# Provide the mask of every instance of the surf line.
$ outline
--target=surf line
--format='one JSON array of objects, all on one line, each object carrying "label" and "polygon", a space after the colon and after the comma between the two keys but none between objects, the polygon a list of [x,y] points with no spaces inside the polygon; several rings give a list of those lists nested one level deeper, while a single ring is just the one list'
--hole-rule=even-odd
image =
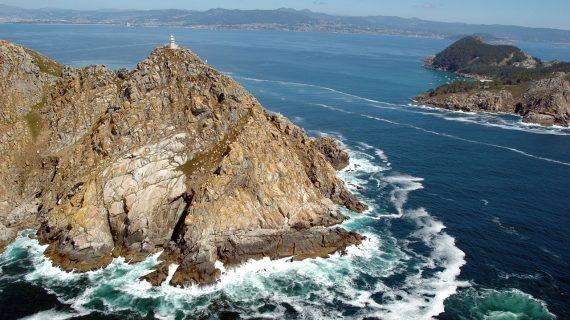
[{"label": "surf line", "polygon": [[383,122],[399,126],[407,127],[427,133],[448,138],[466,142],[505,150],[520,154],[524,156],[536,159],[558,164],[568,166],[570,166],[570,163],[544,157],[533,155],[518,149],[490,143],[473,140],[468,139],[445,133],[438,132],[416,126],[411,124],[401,123],[386,119],[374,116],[352,112],[339,108],[328,105],[322,104],[314,104],[314,105],[331,110],[347,114],[351,114],[374,120]]},{"label": "surf line", "polygon": [[[412,113],[432,116],[451,121],[461,121],[463,120],[447,118],[445,114],[452,113],[463,113],[462,111],[446,110],[419,105],[409,104],[393,103],[371,99],[341,91],[332,88],[311,84],[287,81],[263,79],[239,76],[229,72],[228,74],[235,78],[257,82],[264,82],[281,84],[286,85],[303,86],[321,89],[368,102],[372,107],[380,109],[389,109]],[[498,124],[487,123],[464,119],[464,122],[472,123],[478,125],[490,127],[496,127],[507,130],[513,130],[536,134],[559,135],[570,135],[559,131],[551,132],[538,129],[534,130],[530,130],[506,124],[502,125]],[[435,112],[425,112],[410,110],[413,108],[417,108],[430,110]],[[483,112],[482,114],[490,116],[495,116],[496,114]]]},{"label": "surf line", "polygon": [[359,99],[371,103],[384,104],[396,106],[406,106],[402,105],[379,101],[340,91],[332,88],[311,84],[302,83],[276,80],[272,80],[262,79],[232,75],[234,78],[252,81],[257,82],[262,82],[282,84],[287,85],[302,86],[321,89],[357,99]]}]

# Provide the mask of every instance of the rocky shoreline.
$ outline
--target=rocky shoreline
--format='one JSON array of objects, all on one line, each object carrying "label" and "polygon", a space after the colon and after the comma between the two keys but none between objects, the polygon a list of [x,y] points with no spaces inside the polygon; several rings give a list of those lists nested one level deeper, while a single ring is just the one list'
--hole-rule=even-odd
[{"label": "rocky shoreline", "polygon": [[523,122],[545,126],[555,126],[570,127],[570,74],[560,73],[551,77],[534,81],[524,87],[508,87],[498,90],[483,89],[474,91],[442,94],[434,94],[426,93],[414,98],[414,102],[431,107],[456,111],[473,112],[507,113],[521,116]]},{"label": "rocky shoreline", "polygon": [[106,265],[115,257],[123,256],[132,261],[139,261],[154,253],[162,251],[161,260],[165,261],[147,279],[156,285],[165,280],[170,262],[180,265],[170,284],[211,283],[220,275],[216,262],[232,267],[250,259],[291,257],[297,259],[324,257],[361,242],[364,237],[336,226],[348,218],[338,210],[337,205],[359,212],[367,209],[336,176],[336,172],[348,164],[348,154],[331,138],[308,138],[304,131],[282,116],[269,113],[237,82],[212,68],[187,49],[157,48],[133,70],[112,71],[102,66],[75,68],[64,66],[33,51],[5,41],[0,41],[0,134],[0,244],[9,243],[20,229],[37,228],[40,242],[50,245],[45,253],[56,265],[68,270],[87,271]]}]

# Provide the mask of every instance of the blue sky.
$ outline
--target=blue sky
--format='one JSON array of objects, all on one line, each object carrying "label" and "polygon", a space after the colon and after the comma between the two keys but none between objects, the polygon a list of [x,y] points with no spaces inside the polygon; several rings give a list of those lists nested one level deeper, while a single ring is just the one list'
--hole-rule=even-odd
[{"label": "blue sky", "polygon": [[570,29],[570,0],[395,0],[96,0],[0,0],[0,3],[30,8],[47,7],[53,7],[79,9],[100,9],[104,8],[123,9],[153,9],[176,8],[203,10],[218,7],[222,8],[255,9],[273,9],[283,7],[302,9],[310,9],[314,11],[346,15],[390,15],[406,17],[415,17],[432,20],[492,24],[508,24],[528,26],[550,27]]}]

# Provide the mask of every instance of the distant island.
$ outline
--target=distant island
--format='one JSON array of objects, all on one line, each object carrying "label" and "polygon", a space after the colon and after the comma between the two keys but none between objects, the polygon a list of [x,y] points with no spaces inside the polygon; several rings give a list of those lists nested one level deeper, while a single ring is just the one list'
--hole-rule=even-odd
[{"label": "distant island", "polygon": [[478,34],[487,40],[499,43],[517,41],[546,42],[560,44],[570,44],[570,30],[563,30],[544,28],[534,28],[504,25],[482,25],[428,21],[416,18],[405,18],[390,16],[368,16],[364,17],[338,16],[304,10],[284,8],[272,10],[240,10],[214,9],[202,11],[172,9],[166,10],[93,10],[83,11],[48,8],[40,9],[27,9],[0,4],[0,23],[100,24],[135,26],[170,26],[212,29],[266,29],[304,32],[308,31],[342,33],[357,33],[399,35],[423,37],[458,39],[466,35]]},{"label": "distant island", "polygon": [[570,63],[559,61],[544,62],[537,58],[529,55],[518,48],[510,45],[494,45],[486,43],[481,37],[469,36],[456,42],[434,56],[426,58],[426,67],[431,69],[449,71],[466,78],[431,90],[414,99],[418,102],[433,107],[462,111],[481,112],[500,112],[517,114],[523,117],[524,122],[549,126],[558,125],[567,127],[570,123]]}]

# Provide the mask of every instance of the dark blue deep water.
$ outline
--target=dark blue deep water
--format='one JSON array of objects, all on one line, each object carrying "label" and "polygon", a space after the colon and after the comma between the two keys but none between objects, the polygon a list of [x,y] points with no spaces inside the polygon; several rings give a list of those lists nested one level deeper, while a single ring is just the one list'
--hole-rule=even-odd
[{"label": "dark blue deep water", "polygon": [[[246,86],[267,109],[285,115],[313,136],[325,134],[337,137],[350,149],[353,161],[348,169],[338,174],[353,187],[359,185],[365,189],[357,190],[372,210],[355,216],[344,226],[367,235],[370,240],[344,257],[294,263],[261,261],[225,273],[220,284],[210,288],[153,288],[137,279],[156,263],[156,256],[132,266],[119,259],[105,269],[86,274],[66,273],[53,267],[42,255],[44,248],[24,234],[0,256],[0,318],[10,319],[30,316],[35,319],[159,318],[163,319],[260,317],[280,319],[364,318],[395,319],[519,319],[570,319],[570,129],[556,128],[546,129],[522,124],[517,116],[436,111],[414,105],[410,98],[430,88],[453,79],[451,74],[425,70],[421,66],[423,57],[433,54],[451,44],[446,40],[385,36],[263,31],[213,31],[167,28],[128,28],[108,26],[0,25],[0,37],[32,48],[63,63],[78,66],[101,63],[113,68],[132,68],[173,33],[179,42]],[[522,48],[543,59],[570,60],[570,50],[545,44],[519,43]]]}]

